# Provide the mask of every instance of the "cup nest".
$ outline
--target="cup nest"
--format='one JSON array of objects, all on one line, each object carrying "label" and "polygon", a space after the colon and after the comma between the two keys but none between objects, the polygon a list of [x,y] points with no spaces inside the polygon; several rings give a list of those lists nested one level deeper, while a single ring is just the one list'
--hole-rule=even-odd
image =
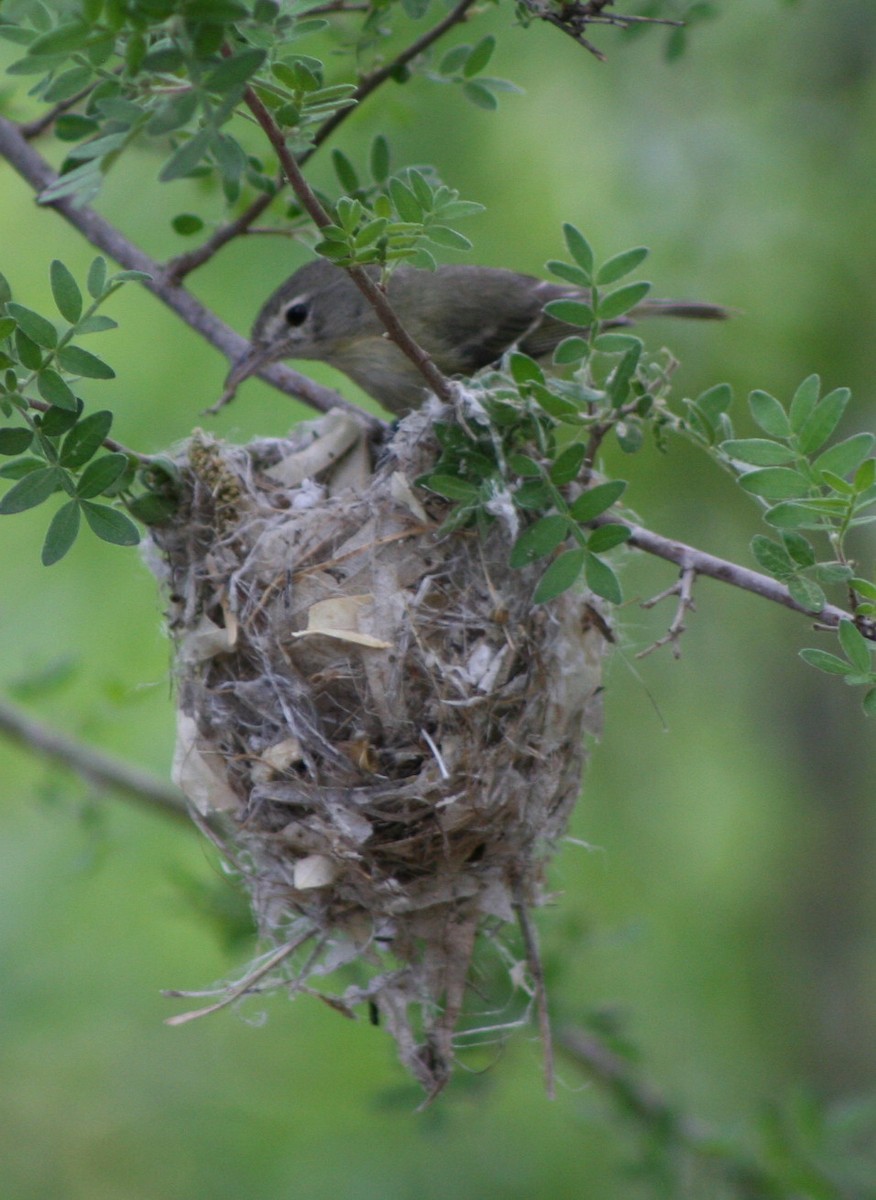
[{"label": "cup nest", "polygon": [[606,638],[587,595],[568,593],[541,607],[530,602],[539,567],[510,570],[507,559],[514,532],[499,518],[484,531],[438,532],[449,506],[413,484],[437,458],[434,403],[402,420],[371,470],[363,428],[341,411],[297,427],[290,437],[233,446],[198,433],[180,452],[181,502],[171,522],[152,529],[151,564],[166,584],[178,696],[178,738],[174,773],[200,825],[246,884],[260,932],[272,948],[221,1001],[274,986],[317,995],[349,1016],[363,1003],[394,1037],[402,1061],[431,1096],[447,1082],[454,1060],[454,1037],[471,1001],[471,959],[478,936],[496,939],[515,921],[523,933],[523,961],[505,958],[514,985],[538,1001],[542,979],[528,910],[545,901],[545,869],[579,793],[586,734],[598,732],[600,668]]}]

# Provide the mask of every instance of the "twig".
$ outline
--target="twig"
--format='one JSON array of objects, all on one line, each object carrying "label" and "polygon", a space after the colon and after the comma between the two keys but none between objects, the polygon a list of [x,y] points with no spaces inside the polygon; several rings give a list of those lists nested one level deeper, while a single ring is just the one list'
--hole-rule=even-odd
[{"label": "twig", "polygon": [[82,101],[94,90],[96,83],[92,82],[75,94],[64,100],[60,101],[39,117],[31,121],[19,125],[20,133],[29,140],[38,136],[51,126],[59,116]]},{"label": "twig", "polygon": [[[835,605],[827,603],[818,613],[806,608],[793,599],[786,587],[773,578],[697,549],[684,543],[667,538],[626,521],[632,532],[627,544],[674,563],[684,570],[692,570],[695,574],[707,576],[760,596],[806,616],[825,628],[837,628],[842,619],[851,619],[851,614]],[[859,620],[855,623],[865,637],[876,641],[876,621],[871,620],[864,622]],[[591,522],[595,526],[617,522],[617,517],[602,516]]]},{"label": "twig", "polygon": [[[557,1041],[563,1051],[609,1095],[621,1113],[632,1118],[640,1126],[648,1146],[652,1147],[655,1139],[668,1149],[679,1148],[698,1158],[715,1173],[719,1173],[741,1196],[753,1197],[776,1196],[776,1179],[766,1170],[744,1156],[744,1152],[722,1143],[710,1128],[678,1111],[654,1088],[637,1076],[632,1066],[597,1039],[581,1029],[570,1027],[561,1031]],[[718,1145],[723,1147],[721,1155],[715,1153]]]},{"label": "twig", "polygon": [[604,9],[615,0],[572,0],[568,3],[563,3],[559,9],[551,5],[551,0],[522,0],[524,7],[538,19],[547,22],[565,33],[600,61],[606,61],[606,55],[584,36],[584,32],[589,25],[599,24],[619,27],[625,29],[635,24],[657,24],[679,27],[684,25],[683,21],[668,18],[646,17],[604,13]]},{"label": "twig", "polygon": [[[363,101],[385,82],[457,24],[467,19],[468,11],[477,0],[460,0],[450,13],[387,64],[363,77],[351,97],[353,103],[339,109],[322,124],[314,136],[312,145],[301,153],[296,161],[302,167],[316,151]],[[251,227],[275,198],[275,193],[261,195],[233,221],[216,230],[202,245],[169,261],[166,266],[168,278],[178,283],[189,273],[205,263],[226,244],[241,235],[252,232]],[[359,11],[359,6],[347,6],[340,1],[336,4],[329,4],[308,11],[308,16],[316,12]],[[366,10],[368,6],[362,5],[361,10]]]},{"label": "twig", "polygon": [[[385,293],[362,267],[348,267],[349,275],[376,312],[391,339],[419,370],[431,390],[446,403],[452,402],[452,390],[447,380],[435,365],[431,357],[408,333],[390,304]],[[295,194],[318,228],[322,229],[332,224],[331,219],[305,178],[298,163],[286,144],[282,133],[269,112],[252,88],[247,88],[244,94],[245,101],[274,148]]]},{"label": "twig", "polygon": [[[261,965],[228,991],[221,1000],[211,1005],[167,1018],[164,1023],[170,1026],[178,1026],[213,1013],[226,1007],[251,990],[256,983],[292,954],[315,934],[315,928],[310,928],[286,943],[269,956]],[[169,998],[184,997],[189,993],[171,989],[162,991],[163,996]]]},{"label": "twig", "polygon": [[177,789],[154,778],[148,773],[102,753],[50,728],[8,703],[0,700],[0,730],[10,740],[56,762],[79,775],[90,783],[112,790],[157,809],[166,815],[189,822],[185,801]]},{"label": "twig", "polygon": [[548,1099],[556,1099],[553,1042],[546,988],[543,969],[536,931],[529,914],[522,888],[518,882],[514,889],[513,907],[516,914],[526,954],[527,965],[532,979],[542,1047],[545,1088]]},{"label": "twig", "polygon": [[[143,271],[152,277],[143,284],[189,326],[234,362],[247,350],[248,343],[194,297],[169,277],[166,270],[88,206],[77,207],[68,196],[49,203],[93,245],[107,254],[125,268]],[[362,421],[376,427],[377,422],[333,390],[322,386],[284,365],[272,364],[257,373],[279,390],[322,412],[339,407],[356,414]],[[0,116],[0,153],[38,194],[54,182],[57,176],[50,166],[22,135],[16,125]]]},{"label": "twig", "polygon": [[680,638],[685,629],[685,620],[688,612],[694,610],[693,587],[697,573],[693,567],[683,567],[676,583],[655,596],[640,603],[640,608],[649,609],[673,594],[679,598],[675,614],[665,634],[649,646],[636,654],[636,659],[644,658],[655,650],[667,644],[671,644],[673,656],[677,659],[681,657]]}]

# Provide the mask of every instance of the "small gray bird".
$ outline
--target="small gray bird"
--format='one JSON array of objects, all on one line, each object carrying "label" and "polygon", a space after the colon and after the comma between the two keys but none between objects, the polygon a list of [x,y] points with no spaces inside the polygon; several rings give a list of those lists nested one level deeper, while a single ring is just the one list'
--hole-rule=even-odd
[{"label": "small gray bird", "polygon": [[[555,299],[588,300],[586,290],[500,269],[468,265],[444,265],[433,271],[402,265],[389,275],[387,299],[411,337],[427,352],[443,375],[467,377],[500,359],[503,353],[514,345],[535,359],[548,356],[563,339],[582,330],[542,313],[544,304]],[[306,263],[274,291],[263,306],[253,325],[250,349],[228,374],[224,399],[230,399],[240,382],[272,362],[286,358],[320,360],[342,371],[385,408],[400,415],[420,406],[428,390],[420,371],[387,336],[383,324],[347,272],[322,258]],[[708,303],[647,299],[630,311],[629,318],[664,315],[700,319],[724,319],[728,310]],[[628,324],[627,316],[605,324]],[[375,280],[379,275],[377,268],[368,268]]]}]

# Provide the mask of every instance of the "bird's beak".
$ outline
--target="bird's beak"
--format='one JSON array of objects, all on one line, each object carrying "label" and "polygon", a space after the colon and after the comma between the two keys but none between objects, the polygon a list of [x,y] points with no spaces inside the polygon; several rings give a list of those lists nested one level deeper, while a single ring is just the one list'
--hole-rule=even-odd
[{"label": "bird's beak", "polygon": [[239,386],[248,378],[257,373],[271,361],[271,355],[268,347],[254,343],[250,345],[240,358],[233,363],[231,369],[226,377],[223,392],[218,401],[205,411],[211,414],[216,413],[233,399]]}]

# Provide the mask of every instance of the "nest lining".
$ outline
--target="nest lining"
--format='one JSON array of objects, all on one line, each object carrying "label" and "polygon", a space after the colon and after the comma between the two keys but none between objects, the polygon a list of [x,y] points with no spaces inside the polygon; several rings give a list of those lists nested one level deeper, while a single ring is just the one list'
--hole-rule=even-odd
[{"label": "nest lining", "polygon": [[585,595],[569,594],[535,608],[529,600],[540,568],[509,570],[510,532],[499,519],[485,536],[469,530],[438,536],[447,505],[411,486],[439,454],[431,428],[436,402],[402,421],[371,472],[362,430],[339,412],[297,428],[290,437],[230,447],[198,433],[180,455],[184,499],[172,522],[153,530],[157,569],[169,588],[169,628],[175,642],[179,724],[175,774],[203,826],[247,883],[261,934],[286,954],[272,954],[233,994],[243,993],[272,972],[278,983],[300,991],[346,962],[365,963],[365,982],[318,994],[345,1013],[367,1000],[394,1036],[403,1062],[431,1095],[448,1079],[476,936],[517,919],[543,900],[544,869],[579,793],[585,732],[597,732],[602,634]]}]

